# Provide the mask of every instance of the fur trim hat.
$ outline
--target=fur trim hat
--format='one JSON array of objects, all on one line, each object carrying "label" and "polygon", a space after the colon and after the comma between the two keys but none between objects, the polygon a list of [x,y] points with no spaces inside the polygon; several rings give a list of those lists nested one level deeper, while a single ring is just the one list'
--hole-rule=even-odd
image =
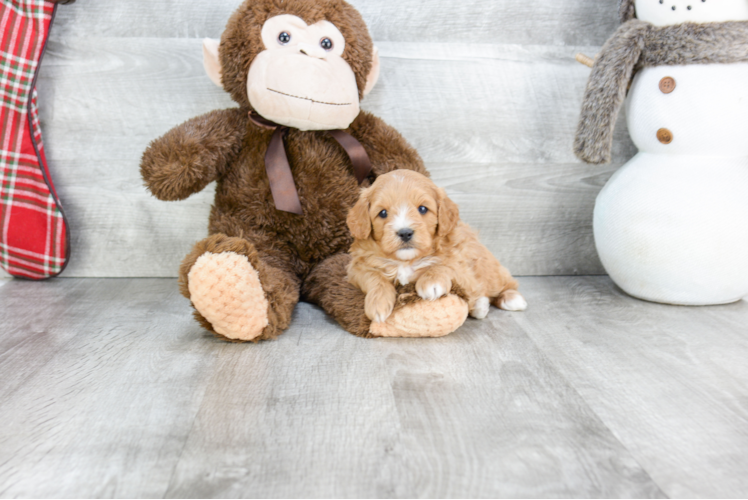
[{"label": "fur trim hat", "polygon": [[620,18],[622,24],[630,20],[635,18],[635,0],[620,0],[619,13]]}]

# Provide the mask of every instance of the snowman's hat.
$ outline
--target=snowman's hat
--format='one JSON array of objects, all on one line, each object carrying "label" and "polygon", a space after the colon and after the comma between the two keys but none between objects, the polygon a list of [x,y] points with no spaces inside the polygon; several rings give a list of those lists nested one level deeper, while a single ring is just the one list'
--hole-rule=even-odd
[{"label": "snowman's hat", "polygon": [[619,14],[622,24],[630,20],[635,18],[635,4],[634,0],[620,0]]}]

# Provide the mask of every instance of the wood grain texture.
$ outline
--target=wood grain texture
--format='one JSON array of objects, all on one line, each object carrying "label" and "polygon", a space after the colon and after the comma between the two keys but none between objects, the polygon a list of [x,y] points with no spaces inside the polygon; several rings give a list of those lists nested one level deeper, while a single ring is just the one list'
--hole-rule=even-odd
[{"label": "wood grain texture", "polygon": [[0,302],[0,374],[0,413],[3,423],[0,433],[0,497],[162,497],[200,404],[214,348],[185,312],[173,281],[57,280],[41,283],[14,281],[1,289]]},{"label": "wood grain texture", "polygon": [[[296,311],[291,328],[276,341],[253,345],[224,343],[213,339],[190,321],[188,302],[176,294],[176,279],[96,280],[59,279],[44,283],[13,281],[0,290],[0,380],[0,420],[0,497],[652,497],[665,494],[553,364],[558,356],[540,351],[518,322],[523,315],[493,310],[487,321],[470,320],[459,332],[438,340],[366,340],[348,335],[318,309],[303,303]],[[527,288],[531,306],[527,316],[548,317],[543,308],[545,290],[531,284]]]},{"label": "wood grain texture", "polygon": [[[568,0],[552,2],[517,0],[492,1],[488,0],[431,0],[425,9],[422,0],[349,0],[363,15],[373,39],[380,41],[466,42],[471,43],[572,45],[602,45],[618,25],[617,0]],[[78,0],[75,4],[60,9],[55,30],[58,37],[103,36],[108,37],[185,38],[219,37],[229,17],[241,2],[240,0],[213,0],[209,2],[199,2],[191,0],[161,0],[155,3],[144,0],[132,0],[118,4],[108,4],[91,0]]]},{"label": "wood grain texture", "polygon": [[[443,340],[384,340],[371,342],[343,335],[337,326],[318,327],[322,322],[318,311],[302,305],[287,338],[259,350],[236,352],[222,360],[206,391],[204,402],[166,496],[275,497],[321,496],[346,497],[395,497],[656,496],[661,493],[637,464],[587,409],[575,393],[553,370],[507,313],[496,324],[471,322],[460,332]],[[230,380],[244,380],[245,384],[232,384]]]},{"label": "wood grain texture", "polygon": [[748,484],[744,471],[748,470],[748,330],[748,302],[742,301],[731,305],[707,307],[676,307],[644,302],[628,297],[606,278],[523,279],[523,290],[529,297],[539,297],[531,314],[515,316],[517,323],[553,361],[554,365],[620,440],[668,496],[678,498],[733,498],[745,496]]},{"label": "wood grain texture", "polygon": [[[486,243],[515,274],[599,274],[603,271],[592,243],[591,216],[595,196],[614,169],[634,152],[622,126],[617,134],[615,167],[589,167],[574,160],[570,145],[587,71],[571,58],[579,48],[474,44],[398,43],[382,43],[383,77],[363,106],[399,129],[420,151],[438,183],[444,184],[461,207],[466,221],[480,230]],[[199,39],[60,38],[51,41],[39,84],[43,126],[54,178],[70,218],[74,255],[65,276],[174,276],[179,263],[192,244],[205,235],[213,187],[184,202],[167,204],[153,199],[144,189],[138,173],[139,157],[149,142],[182,121],[208,111],[233,105],[228,96],[203,75]]]},{"label": "wood grain texture", "polygon": [[516,275],[604,274],[604,270],[595,250],[591,224],[594,201],[599,191],[613,172],[616,167],[583,167],[578,164],[531,165],[525,164],[465,164],[463,169],[455,169],[454,164],[432,163],[429,167],[436,182],[445,187],[450,197],[459,204],[461,218],[479,231],[481,239],[502,262]]}]

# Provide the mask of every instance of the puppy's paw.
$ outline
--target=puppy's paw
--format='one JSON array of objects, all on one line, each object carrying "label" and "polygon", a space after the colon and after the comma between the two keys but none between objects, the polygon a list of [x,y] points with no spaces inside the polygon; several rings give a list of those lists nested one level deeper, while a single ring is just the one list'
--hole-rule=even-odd
[{"label": "puppy's paw", "polygon": [[390,290],[376,289],[368,292],[365,299],[365,314],[370,320],[376,323],[383,323],[392,314],[396,300],[396,295],[394,289]]},{"label": "puppy's paw", "polygon": [[516,290],[507,290],[499,296],[496,304],[500,309],[508,311],[522,311],[526,310],[528,305],[524,297]]},{"label": "puppy's paw", "polygon": [[416,290],[421,299],[433,301],[443,296],[449,292],[451,288],[451,281],[447,278],[441,278],[424,275],[416,282]]},{"label": "puppy's paw", "polygon": [[478,319],[483,319],[487,317],[489,310],[490,303],[488,297],[480,297],[475,303],[469,313],[471,317]]}]

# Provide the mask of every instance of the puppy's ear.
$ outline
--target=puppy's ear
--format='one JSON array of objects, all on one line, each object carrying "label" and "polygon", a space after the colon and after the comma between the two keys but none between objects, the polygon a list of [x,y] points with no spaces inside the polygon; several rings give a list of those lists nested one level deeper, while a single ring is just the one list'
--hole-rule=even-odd
[{"label": "puppy's ear", "polygon": [[459,222],[459,207],[452,200],[448,198],[444,189],[438,187],[438,194],[437,198],[438,206],[438,222],[437,235],[442,237],[447,235],[453,231]]},{"label": "puppy's ear", "polygon": [[367,189],[362,192],[358,201],[350,211],[347,218],[347,223],[352,235],[356,239],[367,239],[371,233],[371,222],[369,216],[370,202],[369,197],[370,193],[370,189]]}]

